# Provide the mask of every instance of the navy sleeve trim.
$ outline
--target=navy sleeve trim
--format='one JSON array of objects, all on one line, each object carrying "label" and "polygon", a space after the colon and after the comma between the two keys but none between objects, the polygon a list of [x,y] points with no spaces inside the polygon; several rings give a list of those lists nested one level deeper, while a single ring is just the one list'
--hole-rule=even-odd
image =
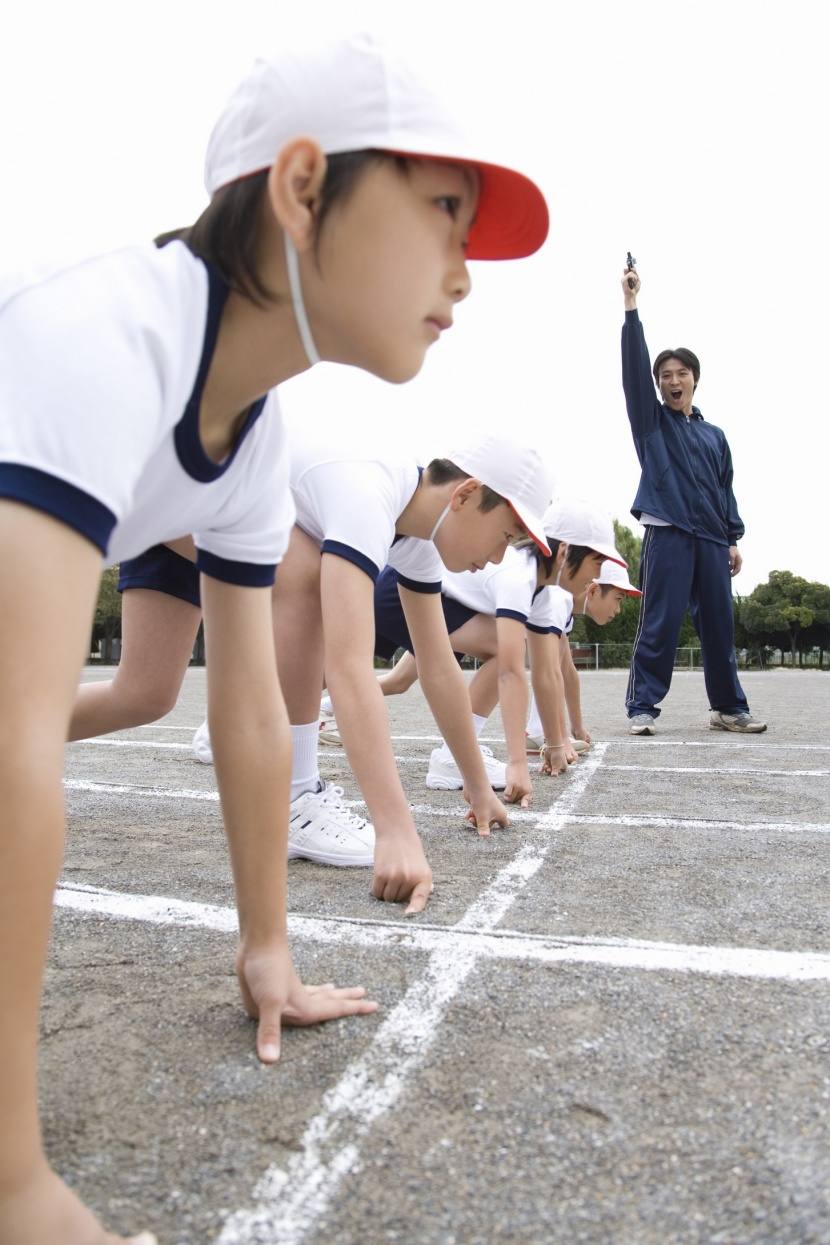
[{"label": "navy sleeve trim", "polygon": [[556,632],[556,634],[562,634],[558,632],[557,633],[555,628],[538,626],[527,622],[526,629],[537,634],[546,635]]},{"label": "navy sleeve trim", "polygon": [[397,576],[398,585],[403,587],[413,592],[424,594],[435,594],[441,592],[442,586],[440,582],[430,582],[416,581],[409,579],[399,573]]},{"label": "navy sleeve trim", "polygon": [[0,496],[31,506],[61,521],[87,539],[105,556],[111,535],[117,521],[116,516],[107,506],[78,487],[39,469],[15,463],[0,463]]},{"label": "navy sleeve trim", "polygon": [[495,616],[497,618],[510,618],[525,624],[527,623],[527,615],[520,612],[508,609],[497,609]]},{"label": "navy sleeve trim", "polygon": [[198,571],[222,582],[245,587],[271,587],[275,580],[276,564],[254,564],[229,560],[203,550],[197,550],[196,567]]},{"label": "navy sleeve trim", "polygon": [[321,555],[327,553],[340,557],[361,569],[372,579],[373,583],[377,581],[380,570],[367,555],[341,542],[325,540],[321,548]]}]

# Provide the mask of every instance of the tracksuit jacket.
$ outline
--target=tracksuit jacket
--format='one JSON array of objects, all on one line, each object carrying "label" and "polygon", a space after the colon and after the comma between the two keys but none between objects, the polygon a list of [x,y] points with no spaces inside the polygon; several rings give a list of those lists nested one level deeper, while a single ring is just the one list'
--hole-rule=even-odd
[{"label": "tracksuit jacket", "polygon": [[644,513],[660,518],[687,533],[732,546],[744,533],[744,526],[739,514],[732,488],[733,470],[730,449],[722,429],[705,422],[696,406],[690,419],[672,411],[656,397],[648,351],[638,311],[626,311],[622,337],[623,385],[629,419],[642,473],[632,512],[637,519]]}]

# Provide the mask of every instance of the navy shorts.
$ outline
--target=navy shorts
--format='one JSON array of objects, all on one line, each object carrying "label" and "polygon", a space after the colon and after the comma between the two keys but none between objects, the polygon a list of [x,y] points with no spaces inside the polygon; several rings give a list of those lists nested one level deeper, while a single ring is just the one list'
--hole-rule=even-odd
[{"label": "navy shorts", "polygon": [[195,563],[161,543],[134,558],[123,561],[119,569],[118,591],[141,588],[162,592],[182,600],[196,607],[201,608],[200,596],[199,573],[196,569]]},{"label": "navy shorts", "polygon": [[[413,653],[412,643],[398,590],[398,576],[394,569],[387,566],[376,580],[374,598],[375,620],[375,656],[389,661],[400,647]],[[442,594],[441,601],[448,633],[452,634],[466,622],[476,615],[476,611]],[[459,662],[464,654],[455,653]]]}]

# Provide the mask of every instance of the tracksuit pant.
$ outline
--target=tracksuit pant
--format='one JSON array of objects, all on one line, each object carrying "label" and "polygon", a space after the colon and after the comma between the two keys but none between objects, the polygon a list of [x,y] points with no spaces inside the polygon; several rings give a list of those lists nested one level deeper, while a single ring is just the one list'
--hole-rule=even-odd
[{"label": "tracksuit pant", "polygon": [[629,718],[641,713],[659,716],[658,704],[669,692],[680,630],[688,604],[701,646],[705,683],[711,709],[730,714],[748,712],[747,702],[738,679],[734,648],[734,624],[728,547],[684,532],[675,527],[648,525],[643,542],[640,567],[641,609],[629,677],[626,702]]}]

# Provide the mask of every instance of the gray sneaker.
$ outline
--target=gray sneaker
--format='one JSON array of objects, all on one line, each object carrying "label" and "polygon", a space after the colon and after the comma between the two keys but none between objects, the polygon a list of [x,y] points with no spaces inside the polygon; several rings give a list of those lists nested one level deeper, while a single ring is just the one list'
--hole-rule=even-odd
[{"label": "gray sneaker", "polygon": [[651,736],[655,734],[655,719],[649,714],[645,713],[641,713],[634,716],[629,719],[629,732],[634,735]]},{"label": "gray sneaker", "polygon": [[709,728],[713,730],[721,730],[739,733],[761,733],[767,729],[767,724],[752,717],[750,713],[727,714],[712,710],[710,717]]}]

